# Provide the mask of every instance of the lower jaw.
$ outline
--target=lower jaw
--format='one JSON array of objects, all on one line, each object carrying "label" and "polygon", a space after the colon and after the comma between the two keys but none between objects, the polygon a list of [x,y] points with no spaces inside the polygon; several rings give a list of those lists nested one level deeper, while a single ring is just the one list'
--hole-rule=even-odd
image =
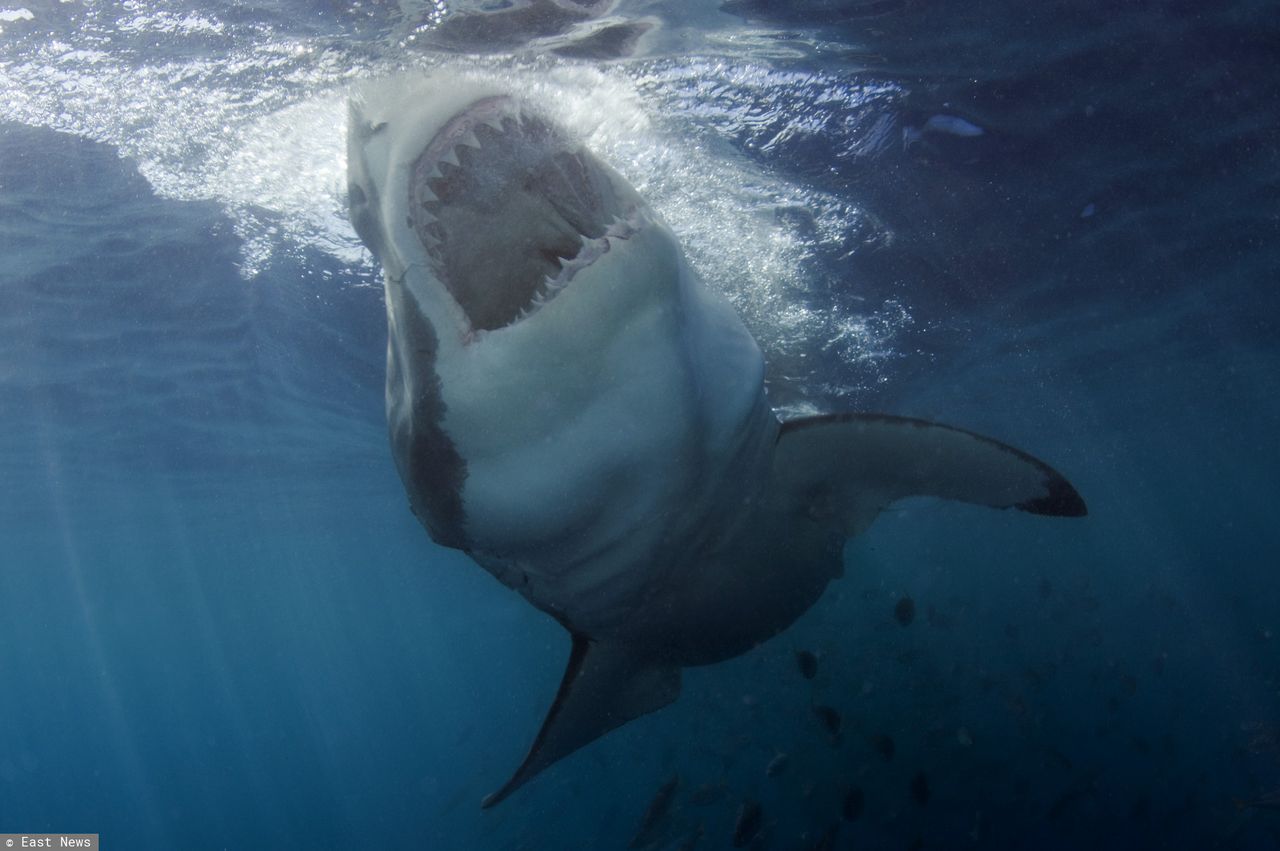
[{"label": "lower jaw", "polygon": [[651,223],[644,210],[633,207],[627,211],[627,216],[615,218],[607,227],[604,235],[595,239],[583,238],[582,247],[574,257],[565,261],[556,277],[547,276],[533,299],[511,323],[495,329],[476,329],[468,318],[468,327],[463,336],[464,344],[470,345],[481,341],[490,334],[502,332],[515,327],[527,320],[555,300],[580,272],[592,265],[611,249],[613,241],[630,239]]}]

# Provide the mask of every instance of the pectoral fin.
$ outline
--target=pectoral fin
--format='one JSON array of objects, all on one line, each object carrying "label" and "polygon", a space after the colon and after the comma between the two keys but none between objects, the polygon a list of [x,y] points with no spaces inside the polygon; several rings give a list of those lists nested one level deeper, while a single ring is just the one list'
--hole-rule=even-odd
[{"label": "pectoral fin", "polygon": [[1042,515],[1083,516],[1088,512],[1084,501],[1072,485],[1049,465],[1014,447],[968,431],[923,420],[876,414],[840,414],[791,420],[782,425],[774,457],[774,483],[791,507],[817,520],[833,522],[848,536],[862,532],[882,509],[894,501],[909,496],[935,496],[1002,509],[1011,508]]},{"label": "pectoral fin", "polygon": [[654,661],[626,646],[596,642],[583,636],[574,635],[570,658],[554,701],[530,750],[523,762],[506,784],[483,800],[482,806],[487,808],[497,804],[542,770],[626,722],[659,709],[674,701],[679,694],[681,678],[679,667]]}]

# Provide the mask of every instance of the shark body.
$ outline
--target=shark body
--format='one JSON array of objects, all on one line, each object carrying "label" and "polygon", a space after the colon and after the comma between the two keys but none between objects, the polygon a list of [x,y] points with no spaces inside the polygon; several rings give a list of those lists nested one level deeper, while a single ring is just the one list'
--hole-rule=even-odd
[{"label": "shark body", "polygon": [[459,550],[569,630],[573,648],[560,688],[531,749],[512,777],[483,803],[493,806],[543,769],[618,726],[670,703],[679,695],[681,668],[732,659],[785,629],[818,600],[827,584],[842,573],[842,546],[897,498],[930,495],[1045,515],[1083,516],[1086,504],[1067,480],[1042,461],[988,437],[922,420],[856,412],[779,422],[764,396],[762,352],[728,304],[699,281],[667,226],[624,179],[545,117],[492,81],[440,76],[396,78],[371,87],[352,103],[348,141],[349,205],[354,229],[383,265],[389,333],[386,398],[391,447],[412,508],[436,542]]}]

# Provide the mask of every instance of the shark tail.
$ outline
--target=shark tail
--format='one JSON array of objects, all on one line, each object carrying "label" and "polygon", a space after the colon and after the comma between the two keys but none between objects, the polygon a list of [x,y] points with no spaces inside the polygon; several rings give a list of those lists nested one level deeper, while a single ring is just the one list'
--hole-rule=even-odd
[{"label": "shark tail", "polygon": [[614,729],[634,719],[662,708],[674,701],[680,693],[681,675],[678,666],[655,661],[625,645],[597,641],[572,632],[572,646],[569,661],[552,705],[525,759],[509,780],[500,788],[482,801],[482,807],[489,808],[499,803],[544,769]]}]

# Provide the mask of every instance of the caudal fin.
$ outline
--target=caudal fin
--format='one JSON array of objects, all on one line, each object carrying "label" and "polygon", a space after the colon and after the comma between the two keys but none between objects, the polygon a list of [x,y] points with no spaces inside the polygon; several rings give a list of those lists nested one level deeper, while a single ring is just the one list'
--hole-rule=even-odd
[{"label": "caudal fin", "polygon": [[657,710],[673,702],[680,693],[680,667],[656,662],[626,646],[596,642],[583,636],[574,635],[570,658],[554,701],[525,759],[510,779],[498,790],[484,799],[481,806],[488,808],[500,802],[542,770],[628,721]]}]

